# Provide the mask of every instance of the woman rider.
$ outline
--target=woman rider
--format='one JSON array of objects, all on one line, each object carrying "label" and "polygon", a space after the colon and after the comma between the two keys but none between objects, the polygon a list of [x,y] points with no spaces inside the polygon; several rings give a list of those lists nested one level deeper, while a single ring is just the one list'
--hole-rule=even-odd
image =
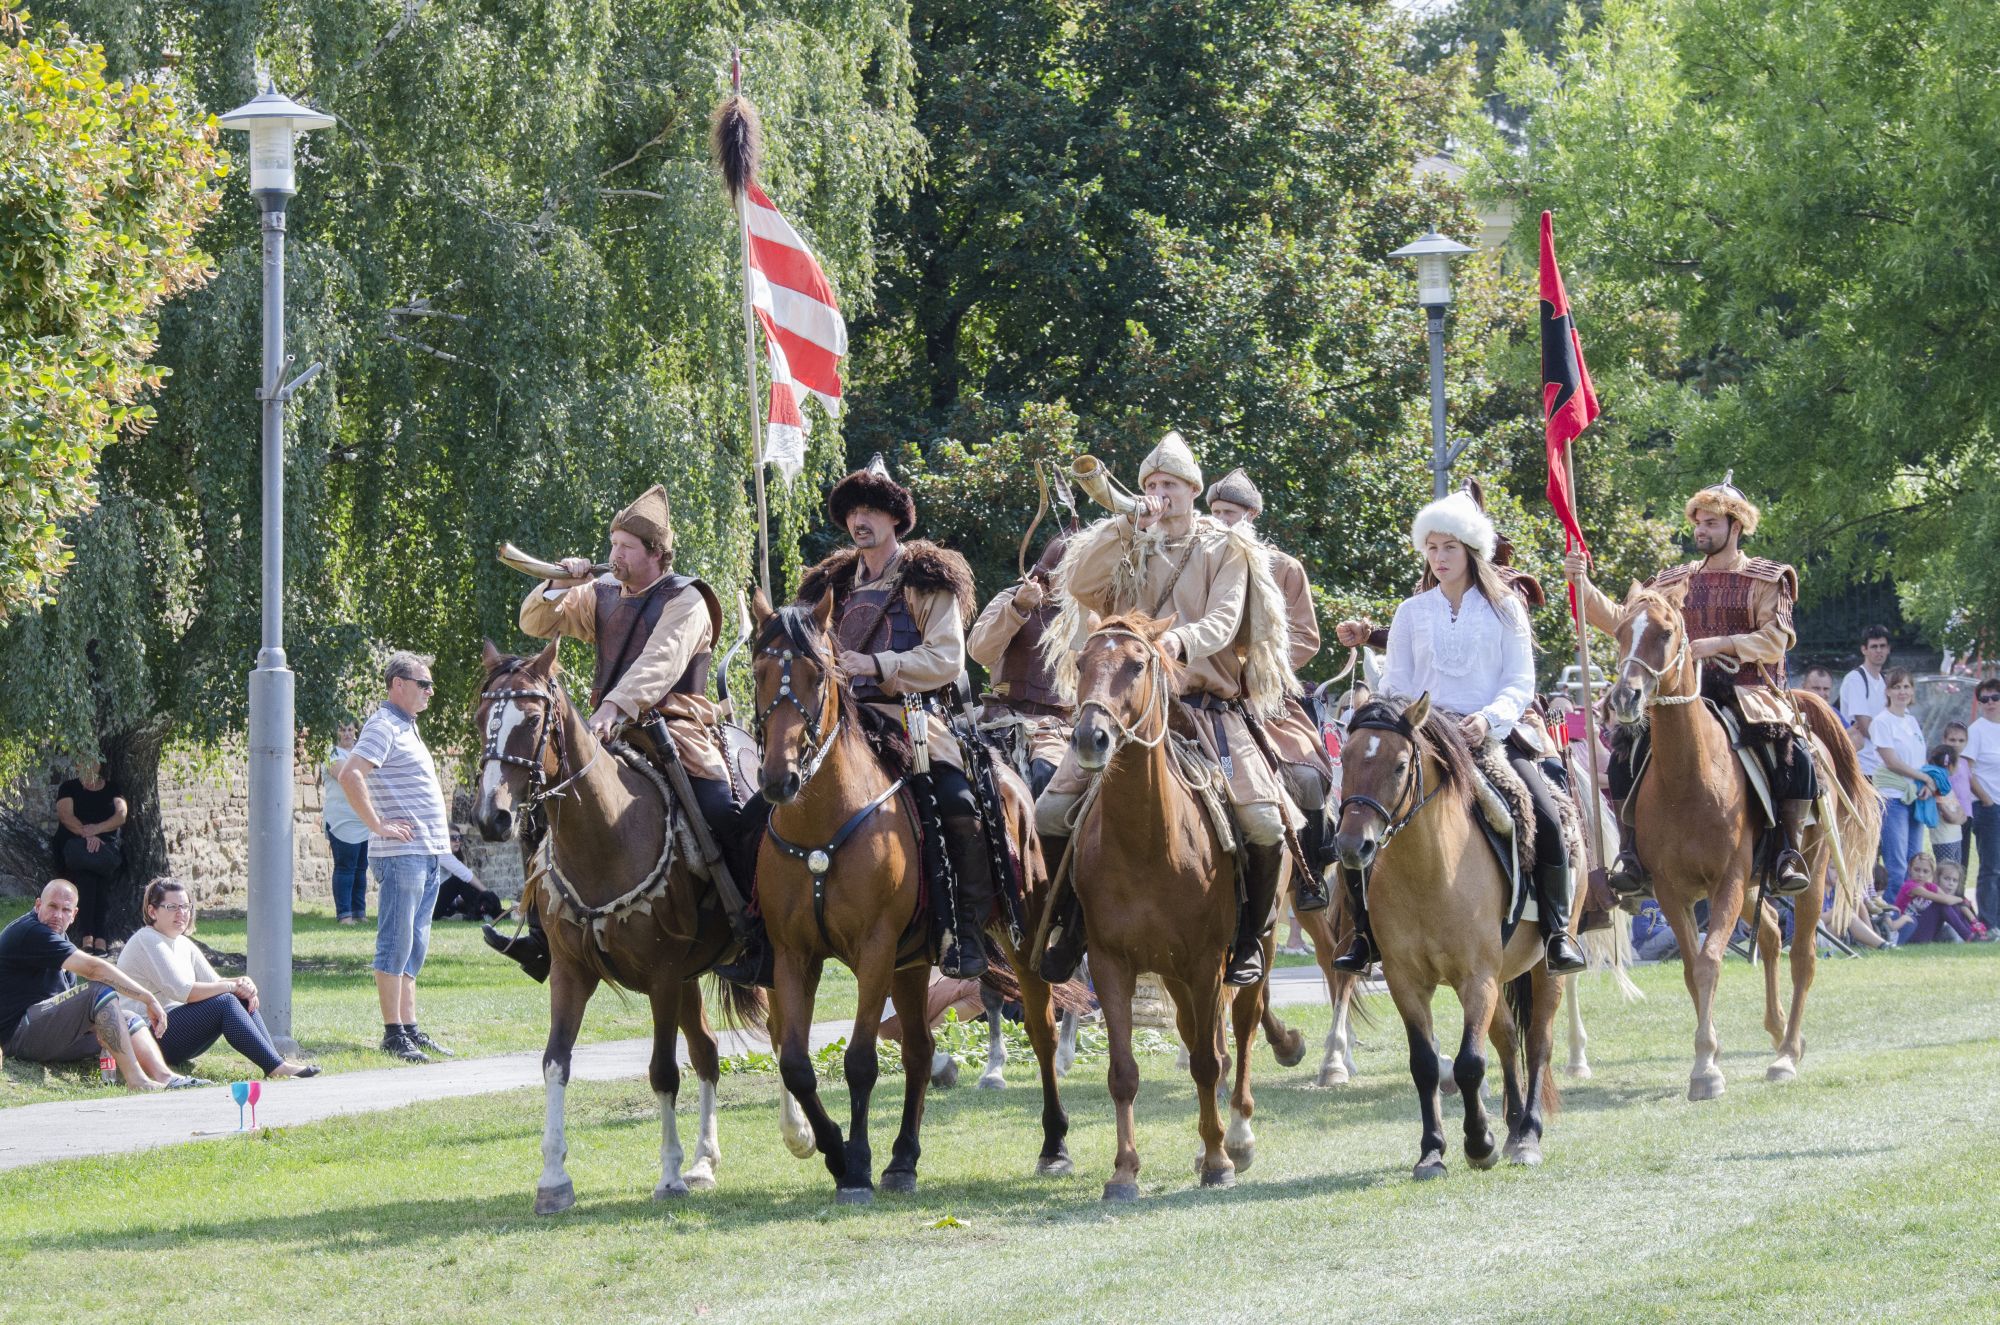
[{"label": "woman rider", "polygon": [[[1411,545],[1425,558],[1429,586],[1398,606],[1389,633],[1384,694],[1412,698],[1428,693],[1436,710],[1457,715],[1468,745],[1497,741],[1531,796],[1538,838],[1533,879],[1551,973],[1584,970],[1586,960],[1568,930],[1573,878],[1553,796],[1538,766],[1542,752],[1531,730],[1515,731],[1534,695],[1533,637],[1525,607],[1491,563],[1498,539],[1494,524],[1469,494],[1459,491],[1424,507],[1411,528]],[[1364,971],[1377,958],[1359,897],[1355,943],[1334,962],[1343,970]],[[1340,625],[1340,639],[1366,638],[1366,623],[1350,621]]]}]

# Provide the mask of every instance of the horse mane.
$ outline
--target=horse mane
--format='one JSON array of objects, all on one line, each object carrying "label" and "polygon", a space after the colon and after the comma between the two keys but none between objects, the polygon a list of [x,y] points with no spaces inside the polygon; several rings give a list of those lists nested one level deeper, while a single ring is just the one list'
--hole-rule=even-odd
[{"label": "horse mane", "polygon": [[1390,697],[1371,700],[1355,713],[1350,721],[1350,731],[1361,729],[1372,722],[1402,733],[1435,759],[1440,768],[1440,786],[1451,790],[1468,811],[1477,814],[1473,754],[1456,722],[1434,708],[1421,728],[1412,728],[1405,715],[1412,700]]},{"label": "horse mane", "polygon": [[789,646],[833,680],[840,712],[851,720],[868,746],[895,769],[906,769],[913,757],[908,734],[899,720],[859,701],[827,640],[813,619],[815,604],[797,603],[776,609],[758,631],[753,647],[760,652],[769,648]]},{"label": "horse mane", "polygon": [[1684,630],[1683,608],[1664,592],[1655,588],[1640,586],[1632,591],[1621,608],[1619,625],[1620,629],[1642,609],[1652,609],[1671,614]]},{"label": "horse mane", "polygon": [[[1115,629],[1128,631],[1143,637],[1147,628],[1157,625],[1157,620],[1142,613],[1133,611],[1102,620],[1091,635]],[[1159,657],[1169,689],[1175,695],[1181,694],[1181,682],[1186,670],[1183,663],[1165,653],[1158,641],[1154,640],[1151,647]]]}]

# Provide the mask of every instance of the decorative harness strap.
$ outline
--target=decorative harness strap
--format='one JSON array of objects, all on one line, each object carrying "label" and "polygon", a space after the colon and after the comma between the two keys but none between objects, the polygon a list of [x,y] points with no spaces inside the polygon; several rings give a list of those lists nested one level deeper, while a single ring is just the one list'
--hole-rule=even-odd
[{"label": "decorative harness strap", "polygon": [[766,835],[781,852],[805,865],[811,878],[814,919],[823,943],[830,949],[834,946],[825,923],[825,885],[834,855],[867,820],[904,789],[905,779],[898,778],[868,804],[855,812],[822,847],[806,847],[793,843],[781,836],[774,824],[767,822]]}]

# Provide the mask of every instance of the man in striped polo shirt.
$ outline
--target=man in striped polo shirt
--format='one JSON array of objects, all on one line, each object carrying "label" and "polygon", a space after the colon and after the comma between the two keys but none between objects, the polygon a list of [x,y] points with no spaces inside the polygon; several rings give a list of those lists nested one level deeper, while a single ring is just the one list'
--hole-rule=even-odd
[{"label": "man in striped polo shirt", "polygon": [[452,1055],[416,1025],[415,980],[423,965],[442,874],[441,859],[449,849],[446,809],[433,758],[418,733],[416,719],[432,699],[433,683],[429,660],[411,652],[396,652],[385,667],[387,697],[367,722],[339,774],[339,783],[370,834],[368,859],[379,888],[378,935],[373,966],[384,1026],[382,1049],[408,1062],[427,1062],[430,1054]]}]

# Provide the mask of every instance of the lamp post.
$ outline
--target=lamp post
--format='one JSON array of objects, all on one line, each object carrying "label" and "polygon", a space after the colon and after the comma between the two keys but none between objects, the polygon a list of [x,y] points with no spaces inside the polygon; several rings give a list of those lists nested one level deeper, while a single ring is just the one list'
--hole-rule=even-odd
[{"label": "lamp post", "polygon": [[262,513],[261,645],[249,683],[249,898],[247,936],[249,974],[258,988],[263,1017],[283,1052],[297,1051],[291,1036],[292,909],[294,896],[294,680],[283,649],[283,518],[284,408],[295,392],[322,369],[317,361],[289,383],[282,380],[289,365],[284,338],[284,246],[287,201],[294,189],[293,134],[333,126],[335,118],[296,104],[270,87],[255,98],[220,118],[223,127],[249,132],[250,189],[259,202],[262,216],[263,350],[260,382]]},{"label": "lamp post", "polygon": [[1414,258],[1417,264],[1419,301],[1427,315],[1429,339],[1433,458],[1433,499],[1442,498],[1447,492],[1451,467],[1470,442],[1463,439],[1455,448],[1448,443],[1446,435],[1444,373],[1444,322],[1446,309],[1451,301],[1450,266],[1454,258],[1474,250],[1433,231],[1388,255],[1392,258]]}]

